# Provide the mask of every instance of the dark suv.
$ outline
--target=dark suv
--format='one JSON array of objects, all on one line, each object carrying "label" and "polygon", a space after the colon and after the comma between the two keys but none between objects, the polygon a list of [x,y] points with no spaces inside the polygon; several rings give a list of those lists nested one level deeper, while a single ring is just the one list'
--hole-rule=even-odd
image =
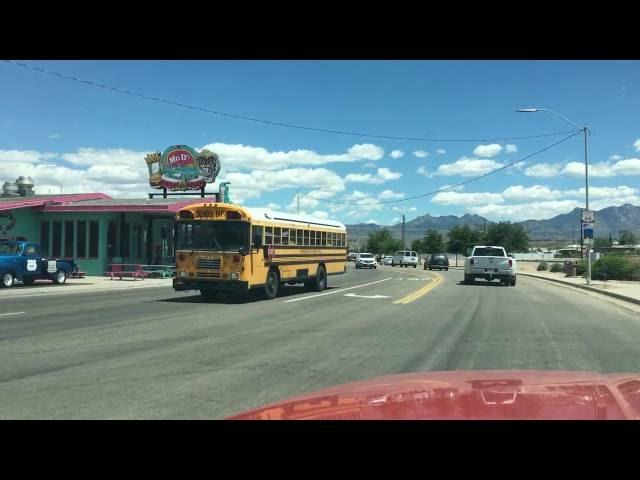
[{"label": "dark suv", "polygon": [[443,254],[432,254],[424,264],[424,269],[432,270],[435,269],[439,269],[439,270],[443,269],[447,271],[449,266],[449,261],[447,255]]}]

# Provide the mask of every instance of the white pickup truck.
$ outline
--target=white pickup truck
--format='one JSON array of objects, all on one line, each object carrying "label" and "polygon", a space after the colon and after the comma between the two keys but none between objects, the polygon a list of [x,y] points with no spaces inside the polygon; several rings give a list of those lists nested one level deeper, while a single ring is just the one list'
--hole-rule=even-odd
[{"label": "white pickup truck", "polygon": [[474,282],[476,278],[482,278],[489,281],[498,279],[501,285],[516,286],[516,260],[508,256],[504,248],[500,246],[475,246],[470,256],[465,259],[464,280],[464,284],[469,284]]}]

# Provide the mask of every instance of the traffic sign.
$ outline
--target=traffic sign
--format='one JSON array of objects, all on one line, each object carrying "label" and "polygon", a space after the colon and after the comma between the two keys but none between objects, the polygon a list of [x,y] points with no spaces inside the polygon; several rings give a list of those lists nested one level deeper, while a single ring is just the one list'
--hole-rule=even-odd
[{"label": "traffic sign", "polygon": [[594,223],[595,221],[595,212],[592,210],[588,210],[584,209],[583,211],[582,209],[582,222],[587,223]]},{"label": "traffic sign", "polygon": [[584,232],[583,237],[585,240],[589,239],[593,239],[593,227],[589,226],[588,226],[584,228]]}]

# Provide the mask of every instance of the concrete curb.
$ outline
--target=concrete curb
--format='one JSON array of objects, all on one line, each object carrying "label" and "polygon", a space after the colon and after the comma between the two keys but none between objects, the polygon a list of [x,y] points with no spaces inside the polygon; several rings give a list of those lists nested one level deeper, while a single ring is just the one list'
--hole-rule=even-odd
[{"label": "concrete curb", "polygon": [[604,290],[600,290],[589,286],[576,284],[558,279],[546,277],[528,273],[523,273],[521,272],[516,275],[522,275],[533,278],[554,282],[562,285],[574,287],[608,296],[621,300],[640,305],[640,299],[638,299],[615,293]]}]

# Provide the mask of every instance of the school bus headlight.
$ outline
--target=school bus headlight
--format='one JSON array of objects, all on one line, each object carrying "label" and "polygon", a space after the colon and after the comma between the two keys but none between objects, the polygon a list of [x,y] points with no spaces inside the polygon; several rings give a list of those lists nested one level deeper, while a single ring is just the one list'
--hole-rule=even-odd
[{"label": "school bus headlight", "polygon": [[239,276],[240,275],[236,272],[231,272],[229,276],[230,279],[233,280],[238,280]]}]

